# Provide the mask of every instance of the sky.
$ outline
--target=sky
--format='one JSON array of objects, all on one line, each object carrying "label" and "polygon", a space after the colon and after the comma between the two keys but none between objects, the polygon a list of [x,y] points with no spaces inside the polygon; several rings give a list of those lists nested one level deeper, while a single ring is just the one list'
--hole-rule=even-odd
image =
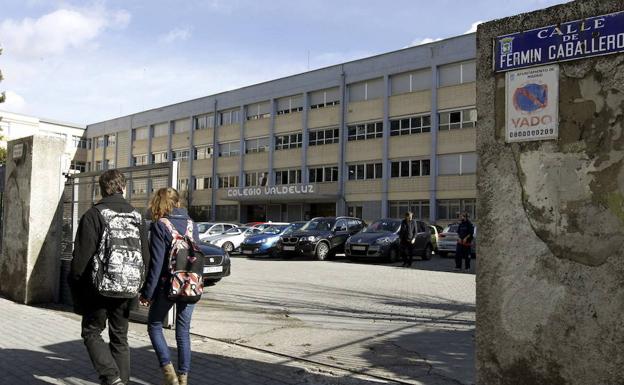
[{"label": "sky", "polygon": [[0,69],[5,79],[0,84],[0,91],[5,91],[7,99],[1,110],[81,124],[88,124],[249,85],[474,31],[479,23],[566,2],[553,0],[426,0],[318,0],[308,1],[286,0],[108,0],[85,1],[63,0],[0,0],[0,47],[4,48],[0,60]]}]

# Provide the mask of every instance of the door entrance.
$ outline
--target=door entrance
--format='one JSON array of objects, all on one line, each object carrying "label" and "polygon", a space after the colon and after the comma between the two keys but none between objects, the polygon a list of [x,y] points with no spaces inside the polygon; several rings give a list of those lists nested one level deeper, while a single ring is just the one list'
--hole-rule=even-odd
[{"label": "door entrance", "polygon": [[310,218],[319,217],[331,217],[336,215],[336,203],[315,203],[310,205]]}]

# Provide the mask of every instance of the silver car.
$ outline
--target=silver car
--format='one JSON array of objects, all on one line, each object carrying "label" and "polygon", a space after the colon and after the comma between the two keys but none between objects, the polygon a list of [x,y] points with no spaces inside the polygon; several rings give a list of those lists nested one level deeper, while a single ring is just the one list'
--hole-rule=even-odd
[{"label": "silver car", "polygon": [[[448,226],[438,235],[438,254],[442,257],[447,257],[449,253],[455,254],[457,245],[458,237],[457,231],[459,224],[455,223]],[[474,258],[476,257],[477,231],[477,227],[475,224],[474,227],[473,240],[471,244],[471,257]]]}]

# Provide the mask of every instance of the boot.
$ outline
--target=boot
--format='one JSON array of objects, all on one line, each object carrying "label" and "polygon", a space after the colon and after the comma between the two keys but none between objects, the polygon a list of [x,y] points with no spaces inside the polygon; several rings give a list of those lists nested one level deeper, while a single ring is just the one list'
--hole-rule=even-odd
[{"label": "boot", "polygon": [[178,378],[179,385],[188,385],[188,374],[180,374],[179,373]]},{"label": "boot", "polygon": [[175,369],[171,363],[167,364],[161,368],[163,372],[164,378],[164,385],[179,385],[179,384]]}]

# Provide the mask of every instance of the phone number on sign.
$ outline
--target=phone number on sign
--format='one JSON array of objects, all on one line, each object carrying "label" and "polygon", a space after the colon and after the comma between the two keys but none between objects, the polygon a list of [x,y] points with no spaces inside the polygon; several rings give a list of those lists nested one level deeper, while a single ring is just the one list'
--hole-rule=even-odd
[{"label": "phone number on sign", "polygon": [[546,135],[550,135],[554,134],[554,130],[555,129],[551,128],[550,129],[546,129],[526,130],[510,132],[509,135],[510,138],[529,137],[541,136]]}]

